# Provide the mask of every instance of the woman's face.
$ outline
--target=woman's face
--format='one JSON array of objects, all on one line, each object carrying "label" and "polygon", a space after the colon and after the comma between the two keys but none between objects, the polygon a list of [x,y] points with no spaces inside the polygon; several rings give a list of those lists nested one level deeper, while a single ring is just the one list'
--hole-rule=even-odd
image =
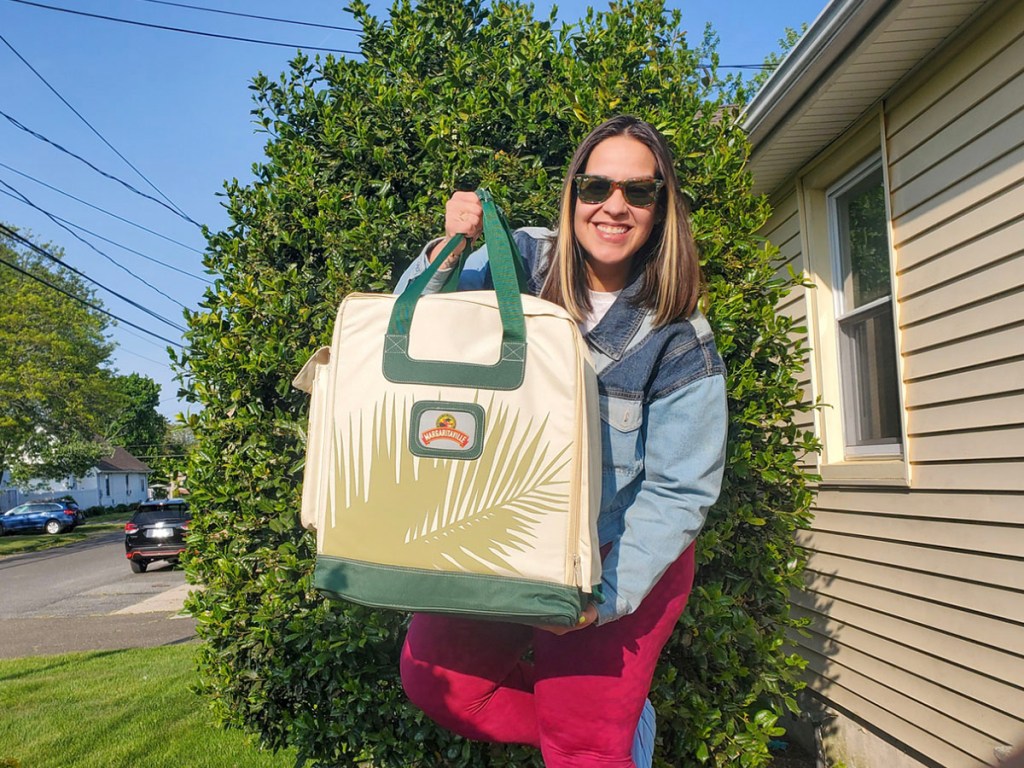
[{"label": "woman's face", "polygon": [[[602,203],[588,204],[576,199],[573,220],[574,234],[584,253],[588,269],[590,289],[601,291],[615,291],[624,287],[629,276],[633,257],[647,241],[653,231],[658,213],[658,204],[647,208],[634,207],[627,203],[620,189],[614,189],[610,197]],[[617,181],[638,178],[654,178],[657,168],[655,156],[644,144],[628,136],[615,136],[604,140],[594,148],[582,172],[589,175],[601,175]]]}]

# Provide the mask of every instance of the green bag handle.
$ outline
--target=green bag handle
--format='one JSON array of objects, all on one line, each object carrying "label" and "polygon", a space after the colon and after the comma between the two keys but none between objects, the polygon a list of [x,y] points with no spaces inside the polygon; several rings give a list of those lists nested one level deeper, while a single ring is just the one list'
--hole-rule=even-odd
[{"label": "green bag handle", "polygon": [[[386,335],[383,360],[384,377],[393,382],[459,386],[483,389],[510,390],[518,388],[522,383],[525,371],[526,333],[520,293],[527,292],[526,278],[520,255],[507,222],[487,190],[479,188],[476,192],[483,206],[483,229],[488,251],[488,257],[503,331],[499,361],[492,365],[458,363],[440,360],[415,360],[408,355],[409,334],[416,305],[426,286],[442,264],[465,239],[461,234],[454,237],[421,275],[411,282],[395,302]],[[449,277],[443,290],[453,290],[457,285],[463,262],[468,256],[468,247],[457,267]]]}]

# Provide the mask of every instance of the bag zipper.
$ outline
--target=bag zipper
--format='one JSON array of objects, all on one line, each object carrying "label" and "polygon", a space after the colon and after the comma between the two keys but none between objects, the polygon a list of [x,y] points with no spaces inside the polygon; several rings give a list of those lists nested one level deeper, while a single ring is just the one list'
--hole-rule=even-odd
[{"label": "bag zipper", "polygon": [[[572,585],[578,588],[584,588],[579,547],[580,507],[580,492],[583,475],[590,463],[579,461],[580,448],[584,445],[582,425],[587,413],[585,400],[586,394],[586,384],[581,374],[583,367],[580,363],[580,338],[578,332],[574,337],[577,354],[577,398],[576,429],[577,465],[570,502],[570,511],[568,551],[571,559]],[[580,408],[583,404],[582,413]]]}]

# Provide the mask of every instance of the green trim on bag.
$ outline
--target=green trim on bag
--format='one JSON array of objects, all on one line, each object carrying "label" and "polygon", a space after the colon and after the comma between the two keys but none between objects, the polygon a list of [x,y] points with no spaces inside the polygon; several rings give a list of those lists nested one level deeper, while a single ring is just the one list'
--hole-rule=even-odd
[{"label": "green trim on bag", "polygon": [[525,377],[525,342],[502,342],[501,357],[498,363],[491,365],[434,360],[415,360],[408,355],[409,336],[387,334],[385,341],[383,363],[383,374],[388,381],[399,383],[410,383],[430,385],[443,385],[495,390],[514,390],[520,387]]},{"label": "green trim on bag", "polygon": [[458,234],[418,277],[412,281],[395,301],[386,335],[383,360],[383,376],[393,382],[508,390],[520,387],[525,376],[526,332],[521,293],[527,291],[522,259],[507,223],[487,190],[481,189],[476,191],[483,207],[483,227],[488,249],[488,258],[502,326],[502,343],[498,362],[492,365],[456,363],[440,360],[417,360],[410,357],[408,351],[408,339],[415,309],[423,291],[441,264],[464,238]]},{"label": "green trim on bag", "polygon": [[330,597],[374,607],[413,612],[438,613],[531,625],[546,624],[569,627],[576,624],[583,612],[584,600],[581,590],[570,586],[497,576],[408,568],[370,563],[327,555],[317,555],[313,586]]}]

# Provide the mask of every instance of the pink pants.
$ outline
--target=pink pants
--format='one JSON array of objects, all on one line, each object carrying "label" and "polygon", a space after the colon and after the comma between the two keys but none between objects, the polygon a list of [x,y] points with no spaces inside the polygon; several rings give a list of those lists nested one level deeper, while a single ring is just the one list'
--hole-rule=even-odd
[{"label": "pink pants", "polygon": [[[401,656],[402,684],[411,701],[441,726],[470,739],[494,742],[528,744],[540,748],[547,768],[635,768],[630,754],[634,733],[661,652],[686,605],[694,577],[694,550],[692,544],[664,575],[634,613],[604,625],[592,626],[560,636],[521,625],[421,614],[413,616]],[[521,659],[532,645],[533,663]]]}]

